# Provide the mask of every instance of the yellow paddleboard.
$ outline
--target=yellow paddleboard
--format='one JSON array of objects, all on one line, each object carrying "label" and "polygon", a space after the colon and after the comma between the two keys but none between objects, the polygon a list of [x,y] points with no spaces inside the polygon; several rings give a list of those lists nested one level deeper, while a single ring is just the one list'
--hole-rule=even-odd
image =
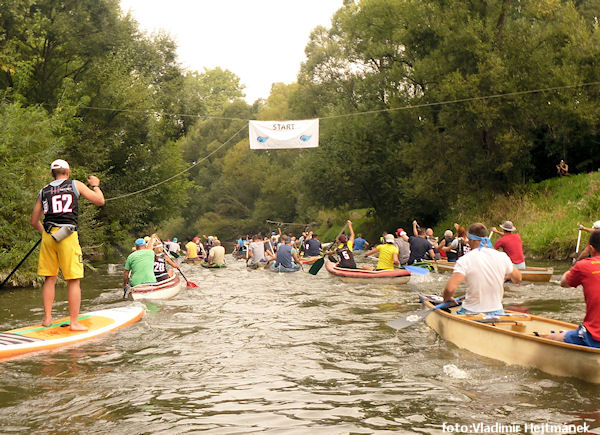
[{"label": "yellow paddleboard", "polygon": [[102,310],[83,314],[78,317],[79,322],[89,329],[85,331],[71,331],[69,327],[69,317],[55,321],[52,325],[44,328],[41,323],[0,333],[0,359],[8,358],[26,353],[54,348],[93,338],[127,325],[137,322],[144,315],[144,308],[137,306],[129,306]]}]

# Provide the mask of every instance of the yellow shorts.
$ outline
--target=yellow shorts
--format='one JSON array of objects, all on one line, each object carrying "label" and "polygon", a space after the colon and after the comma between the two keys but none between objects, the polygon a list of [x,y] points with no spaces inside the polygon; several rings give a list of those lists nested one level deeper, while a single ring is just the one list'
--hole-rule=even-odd
[{"label": "yellow shorts", "polygon": [[[60,267],[65,280],[78,279],[83,278],[84,274],[82,251],[79,242],[77,232],[74,232],[60,242],[56,242],[46,231],[42,235],[42,241],[37,274],[41,276],[56,276]],[[58,231],[58,228],[53,228],[52,232]]]}]

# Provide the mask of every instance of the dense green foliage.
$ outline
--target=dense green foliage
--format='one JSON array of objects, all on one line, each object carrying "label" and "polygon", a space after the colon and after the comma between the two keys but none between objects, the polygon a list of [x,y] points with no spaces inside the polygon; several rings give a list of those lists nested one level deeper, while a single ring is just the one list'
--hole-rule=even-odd
[{"label": "dense green foliage", "polygon": [[[317,27],[306,45],[307,60],[299,67],[298,83],[273,85],[270,96],[251,105],[243,101],[243,85],[234,73],[218,68],[201,72],[184,71],[177,62],[175,44],[167,35],[144,35],[130,17],[122,14],[117,0],[0,0],[0,167],[4,182],[0,212],[0,223],[6,235],[0,239],[0,270],[9,270],[39,236],[29,226],[29,214],[38,189],[50,180],[48,164],[58,156],[71,162],[74,177],[84,181],[90,172],[99,175],[108,201],[105,207],[83,207],[81,237],[83,245],[101,247],[129,244],[133,237],[158,229],[163,236],[190,237],[194,235],[216,233],[226,240],[237,234],[270,229],[264,221],[317,222],[324,231],[334,223],[328,210],[369,209],[369,232],[377,227],[390,229],[416,218],[430,225],[477,210],[493,196],[523,192],[529,184],[554,177],[556,164],[563,157],[575,174],[597,170],[600,165],[600,0],[355,0],[346,0],[331,20],[331,28]],[[307,150],[249,151],[247,136],[247,119],[278,120],[320,117],[320,148]],[[128,195],[178,175],[139,194]],[[586,201],[598,203],[596,190]],[[32,260],[24,270],[34,270]]]},{"label": "dense green foliage", "polygon": [[[436,221],[453,204],[475,196],[487,197],[488,192],[506,192],[526,183],[555,175],[554,165],[563,157],[577,172],[597,169],[600,163],[598,152],[600,113],[600,31],[597,22],[579,12],[599,2],[538,1],[422,1],[364,0],[357,3],[349,2],[334,17],[332,29],[316,29],[307,47],[308,60],[302,67],[299,77],[300,89],[296,106],[306,108],[302,115],[325,117],[361,111],[372,111],[418,106],[414,109],[388,111],[367,115],[323,120],[322,146],[312,159],[316,169],[307,174],[317,201],[337,206],[349,201],[361,206],[370,206],[387,222],[418,217]],[[442,102],[591,82],[597,85],[447,104]],[[336,188],[331,190],[331,180],[319,176],[332,165],[339,168],[335,174]]]}]

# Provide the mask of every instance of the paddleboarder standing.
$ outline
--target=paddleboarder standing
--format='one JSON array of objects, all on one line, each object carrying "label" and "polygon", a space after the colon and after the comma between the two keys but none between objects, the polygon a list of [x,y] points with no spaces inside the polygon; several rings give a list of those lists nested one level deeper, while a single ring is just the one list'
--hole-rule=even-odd
[{"label": "paddleboarder standing", "polygon": [[[42,236],[38,268],[38,275],[45,277],[42,292],[44,315],[42,325],[46,327],[52,325],[52,308],[55,296],[55,286],[59,268],[68,284],[68,296],[70,320],[70,329],[76,331],[84,331],[88,329],[78,321],[81,298],[80,280],[84,275],[82,253],[78,238],[78,206],[79,196],[82,196],[97,206],[102,206],[105,202],[104,196],[99,186],[100,180],[95,176],[89,176],[88,181],[90,187],[77,180],[69,180],[70,172],[69,164],[65,160],[59,159],[52,162],[50,168],[54,181],[43,187],[38,194],[31,217],[31,224]],[[40,219],[44,216],[43,225]]]}]

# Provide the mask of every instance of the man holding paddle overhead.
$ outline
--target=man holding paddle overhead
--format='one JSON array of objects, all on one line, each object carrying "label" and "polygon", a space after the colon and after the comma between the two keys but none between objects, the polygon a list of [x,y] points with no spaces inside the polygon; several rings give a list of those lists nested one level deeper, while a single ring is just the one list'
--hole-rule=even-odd
[{"label": "man holding paddle overhead", "polygon": [[521,274],[505,253],[494,250],[488,236],[488,229],[481,223],[474,223],[469,228],[467,234],[470,251],[457,260],[454,270],[445,287],[443,295],[444,301],[452,300],[458,287],[464,280],[468,286],[463,304],[456,314],[468,314],[475,313],[498,314],[504,313],[502,302],[505,279],[510,278],[513,283],[519,283],[521,279]]},{"label": "man holding paddle overhead", "polygon": [[[346,224],[350,231],[350,235],[349,239],[345,234],[340,234],[337,239],[332,245],[333,249],[325,251],[327,255],[338,254],[339,260],[336,264],[337,267],[349,269],[358,269],[358,268],[354,259],[353,252],[355,237],[355,233],[351,221],[348,219]],[[363,266],[359,269],[372,270],[373,268],[369,266]],[[338,246],[335,246],[336,242]]]},{"label": "man holding paddle overhead", "polygon": [[[52,162],[51,171],[54,181],[42,188],[39,193],[34,206],[31,218],[31,225],[42,235],[42,239],[38,269],[38,274],[46,277],[42,290],[44,313],[42,325],[46,327],[52,325],[52,310],[55,294],[55,286],[59,268],[68,284],[68,294],[70,321],[70,329],[76,331],[84,331],[88,329],[78,321],[81,298],[80,280],[84,275],[82,253],[78,238],[78,206],[79,196],[82,196],[97,206],[102,206],[105,202],[104,196],[99,186],[100,182],[96,175],[88,178],[89,187],[77,180],[69,180],[70,172],[69,164],[65,160],[59,159]],[[40,220],[44,214],[43,225]]]}]

